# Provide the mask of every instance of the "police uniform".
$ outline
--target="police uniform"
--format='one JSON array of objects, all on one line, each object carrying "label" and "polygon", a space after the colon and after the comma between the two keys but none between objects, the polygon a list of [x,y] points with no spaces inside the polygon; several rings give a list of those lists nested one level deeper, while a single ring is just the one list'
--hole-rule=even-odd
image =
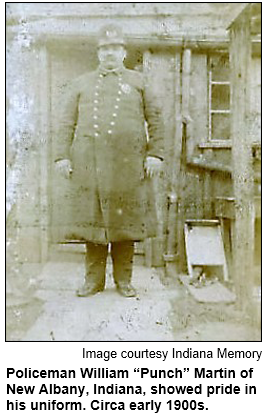
[{"label": "police uniform", "polygon": [[[86,262],[87,266],[87,282],[97,282],[96,287],[101,289],[104,287],[107,244],[112,243],[111,250],[114,266],[114,279],[118,286],[121,281],[130,282],[132,273],[133,243],[154,235],[156,228],[156,219],[154,201],[149,180],[145,176],[144,165],[147,155],[163,159],[161,111],[157,104],[152,89],[145,85],[143,75],[136,71],[129,70],[124,67],[109,71],[100,66],[96,71],[83,75],[68,86],[68,95],[60,120],[57,141],[56,160],[70,159],[73,172],[68,182],[68,190],[64,203],[64,210],[58,218],[57,225],[59,239],[66,238],[76,239],[87,242]],[[125,43],[117,28],[107,27],[101,35],[99,45]],[[148,142],[145,124],[147,123],[149,138]]]}]

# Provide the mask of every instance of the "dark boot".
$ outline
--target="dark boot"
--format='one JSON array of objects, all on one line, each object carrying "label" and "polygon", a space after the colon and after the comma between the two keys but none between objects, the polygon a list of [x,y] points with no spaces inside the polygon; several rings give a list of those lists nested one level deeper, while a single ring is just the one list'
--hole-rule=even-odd
[{"label": "dark boot", "polygon": [[137,295],[136,289],[130,284],[132,283],[121,283],[117,284],[117,289],[120,294],[125,297],[136,297]]},{"label": "dark boot", "polygon": [[105,280],[106,260],[108,252],[108,246],[104,245],[87,242],[86,245],[86,249],[85,262],[86,272],[85,281],[82,287],[78,289],[76,293],[78,297],[86,297],[91,296],[95,294],[104,290],[105,284]]},{"label": "dark boot", "polygon": [[131,284],[132,275],[133,267],[134,245],[134,241],[125,241],[123,242],[115,242],[111,243],[111,254],[113,263],[113,267],[114,279],[117,289],[120,294],[125,297],[136,297],[136,291]]}]

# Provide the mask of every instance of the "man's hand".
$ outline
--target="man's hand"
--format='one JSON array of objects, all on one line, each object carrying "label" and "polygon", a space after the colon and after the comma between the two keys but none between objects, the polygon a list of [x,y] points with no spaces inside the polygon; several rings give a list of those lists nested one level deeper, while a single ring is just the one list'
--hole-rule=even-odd
[{"label": "man's hand", "polygon": [[160,174],[162,170],[162,160],[156,157],[152,157],[150,156],[146,158],[145,165],[145,170],[147,177],[153,177]]},{"label": "man's hand", "polygon": [[70,160],[66,159],[64,159],[56,162],[56,168],[60,175],[67,179],[69,179],[70,178],[72,173],[72,169]]}]

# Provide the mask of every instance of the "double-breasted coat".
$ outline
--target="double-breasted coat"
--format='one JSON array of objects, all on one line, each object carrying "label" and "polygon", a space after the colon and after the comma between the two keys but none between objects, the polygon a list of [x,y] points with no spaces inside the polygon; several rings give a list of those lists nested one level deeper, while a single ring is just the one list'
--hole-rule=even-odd
[{"label": "double-breasted coat", "polygon": [[156,217],[151,182],[145,175],[144,165],[147,155],[163,159],[163,132],[161,112],[151,87],[145,85],[143,75],[136,71],[129,70],[124,67],[117,71],[109,72],[99,69],[78,78],[68,86],[68,92],[59,123],[58,133],[56,139],[56,161],[67,158],[71,161],[73,172],[67,183],[64,199],[58,200],[56,222],[56,235],[59,240],[74,239],[104,244],[110,242],[128,240],[139,241],[156,234]]}]

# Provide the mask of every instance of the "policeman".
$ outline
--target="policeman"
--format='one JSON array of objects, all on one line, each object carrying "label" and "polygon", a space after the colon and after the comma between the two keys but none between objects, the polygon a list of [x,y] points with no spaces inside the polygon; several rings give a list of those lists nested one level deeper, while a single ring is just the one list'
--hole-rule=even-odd
[{"label": "policeman", "polygon": [[134,248],[134,243],[155,235],[156,219],[153,194],[149,178],[160,172],[163,158],[162,142],[163,138],[161,112],[151,87],[147,86],[141,73],[126,69],[124,65],[126,55],[125,42],[121,29],[113,25],[109,25],[102,28],[99,35],[98,50],[99,67],[96,71],[85,74],[68,85],[68,93],[60,120],[57,142],[56,159],[57,170],[68,180],[68,193],[65,198],[63,210],[61,209],[57,225],[60,238],[77,239],[86,244],[86,272],[84,284],[77,292],[78,297],[86,297],[104,290],[106,261],[110,242],[114,281],[120,294],[126,297],[136,297],[136,291],[131,283]]}]

